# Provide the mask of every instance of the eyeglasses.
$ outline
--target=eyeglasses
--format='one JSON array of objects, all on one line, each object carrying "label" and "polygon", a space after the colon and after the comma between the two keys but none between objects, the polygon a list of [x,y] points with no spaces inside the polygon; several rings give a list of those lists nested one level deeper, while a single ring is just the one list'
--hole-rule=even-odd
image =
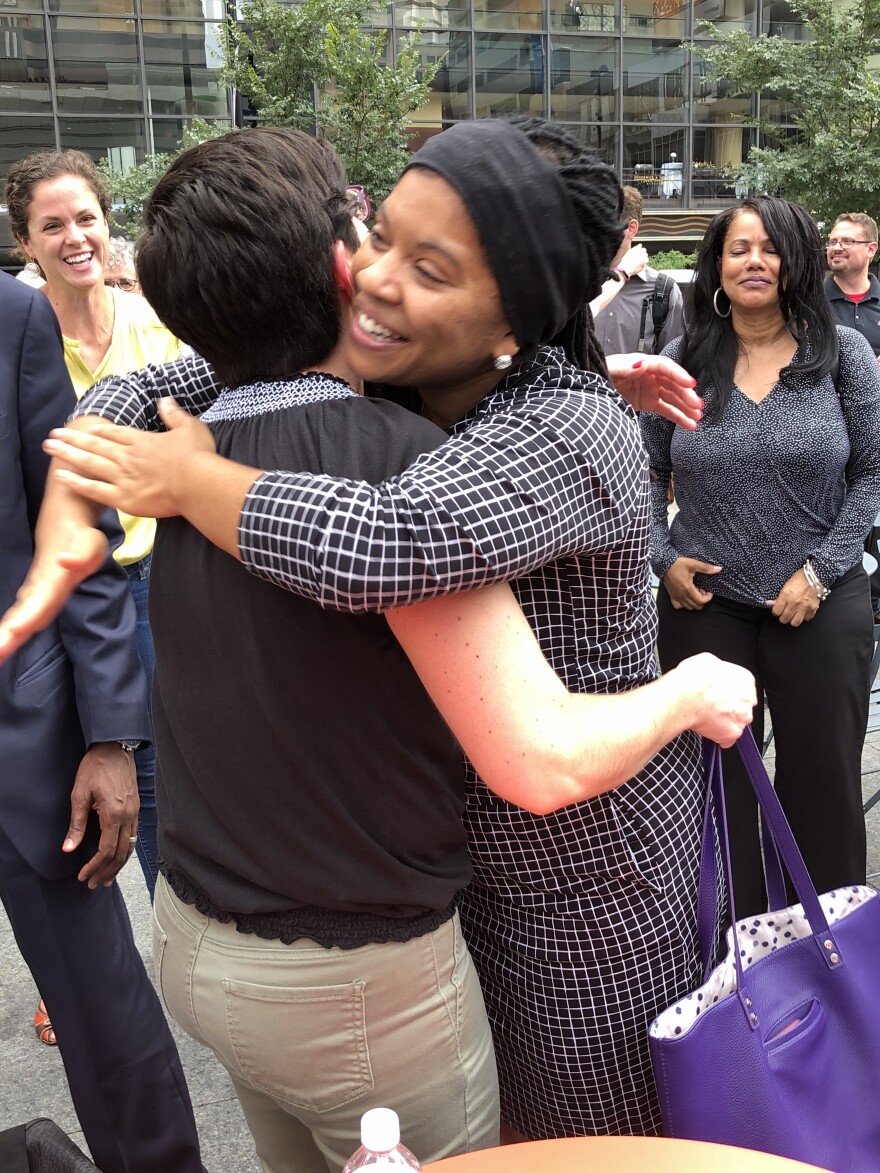
[{"label": "eyeglasses", "polygon": [[873,243],[865,240],[855,240],[851,238],[832,238],[826,239],[826,246],[829,248],[840,247],[845,249],[849,249],[855,245]]},{"label": "eyeglasses", "polygon": [[105,278],[104,283],[105,287],[117,288],[125,292],[134,292],[138,290],[139,284],[137,280],[122,277],[124,278]]}]

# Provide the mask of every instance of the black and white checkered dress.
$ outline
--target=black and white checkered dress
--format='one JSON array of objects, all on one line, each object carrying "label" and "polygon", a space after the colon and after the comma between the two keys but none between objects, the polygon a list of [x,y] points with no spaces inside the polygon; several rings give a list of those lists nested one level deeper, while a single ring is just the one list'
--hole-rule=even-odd
[{"label": "black and white checkered dress", "polygon": [[[571,690],[619,693],[653,678],[656,620],[648,580],[649,513],[647,464],[634,415],[606,383],[572,369],[559,352],[546,347],[515,369],[455,427],[447,444],[420,457],[404,474],[379,486],[290,472],[267,472],[251,489],[239,525],[241,557],[253,572],[324,605],[350,611],[383,610],[454,590],[510,579],[547,658]],[[496,1043],[505,1120],[529,1137],[658,1132],[660,1120],[647,1049],[647,1023],[699,981],[695,911],[703,778],[698,739],[687,733],[668,746],[633,780],[609,794],[546,816],[535,816],[500,800],[470,776],[467,814],[475,880],[462,899],[462,921],[481,976]],[[156,426],[152,397],[171,392],[191,411],[203,412],[218,393],[210,372],[198,359],[176,364],[173,385],[161,371],[114,380],[89,398],[88,409],[141,426]]]}]

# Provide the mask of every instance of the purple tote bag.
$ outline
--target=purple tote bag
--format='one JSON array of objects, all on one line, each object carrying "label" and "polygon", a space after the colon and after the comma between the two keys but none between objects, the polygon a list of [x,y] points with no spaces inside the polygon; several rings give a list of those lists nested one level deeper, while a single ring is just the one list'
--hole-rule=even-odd
[{"label": "purple tote bag", "polygon": [[[749,729],[738,744],[761,809],[770,913],[737,922],[727,933],[727,956],[718,967],[709,966],[716,939],[716,833],[730,894],[730,864],[725,819],[720,750],[709,742],[705,746],[709,793],[703,843],[700,885],[700,937],[705,969],[703,986],[659,1015],[649,1027],[649,1043],[666,1136],[736,1145],[807,1162],[840,1173],[879,1173],[880,1159],[880,893],[864,886],[817,895]],[[790,876],[800,904],[787,907],[780,860]]]}]

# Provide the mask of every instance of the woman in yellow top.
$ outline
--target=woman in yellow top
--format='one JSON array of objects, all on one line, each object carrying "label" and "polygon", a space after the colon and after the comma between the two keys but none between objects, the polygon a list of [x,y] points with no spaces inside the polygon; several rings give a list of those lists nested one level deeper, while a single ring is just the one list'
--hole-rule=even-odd
[{"label": "woman in yellow top", "polygon": [[[11,228],[24,254],[38,265],[46,284],[41,288],[53,306],[61,327],[66,364],[78,398],[99,379],[178,359],[185,348],[162,324],[143,297],[104,285],[104,272],[109,250],[109,197],[92,159],[81,151],[38,151],[10,167],[5,191]],[[147,616],[147,592],[156,521],[119,514],[125,539],[114,555],[128,572],[138,615],[137,631],[138,649],[149,679],[152,675],[154,656]],[[152,899],[157,872],[156,823],[154,788],[154,750],[150,746],[135,753],[140,803],[137,852]],[[42,1041],[52,1042],[51,1030],[42,1026]]]}]

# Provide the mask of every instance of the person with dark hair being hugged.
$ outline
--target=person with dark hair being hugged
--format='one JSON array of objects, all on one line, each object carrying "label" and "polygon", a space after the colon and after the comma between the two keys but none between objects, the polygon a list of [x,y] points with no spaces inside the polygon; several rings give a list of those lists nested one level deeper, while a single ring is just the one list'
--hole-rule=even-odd
[{"label": "person with dark hair being hugged", "polygon": [[[865,882],[866,838],[861,801],[861,755],[866,726],[873,625],[867,578],[862,567],[863,541],[880,504],[880,376],[867,341],[851,329],[834,325],[822,284],[823,244],[811,219],[798,205],[765,195],[722,212],[711,224],[700,248],[692,319],[683,337],[665,352],[697,376],[707,413],[695,432],[687,433],[655,415],[643,414],[642,427],[654,475],[654,570],[661,579],[659,653],[665,671],[696,651],[709,650],[751,668],[767,698],[776,750],[776,787],[818,891]],[[737,915],[757,913],[766,908],[755,800],[736,753],[724,755]],[[673,474],[680,512],[667,528],[667,486]],[[763,706],[757,707],[753,724],[759,743],[763,732]]]}]

